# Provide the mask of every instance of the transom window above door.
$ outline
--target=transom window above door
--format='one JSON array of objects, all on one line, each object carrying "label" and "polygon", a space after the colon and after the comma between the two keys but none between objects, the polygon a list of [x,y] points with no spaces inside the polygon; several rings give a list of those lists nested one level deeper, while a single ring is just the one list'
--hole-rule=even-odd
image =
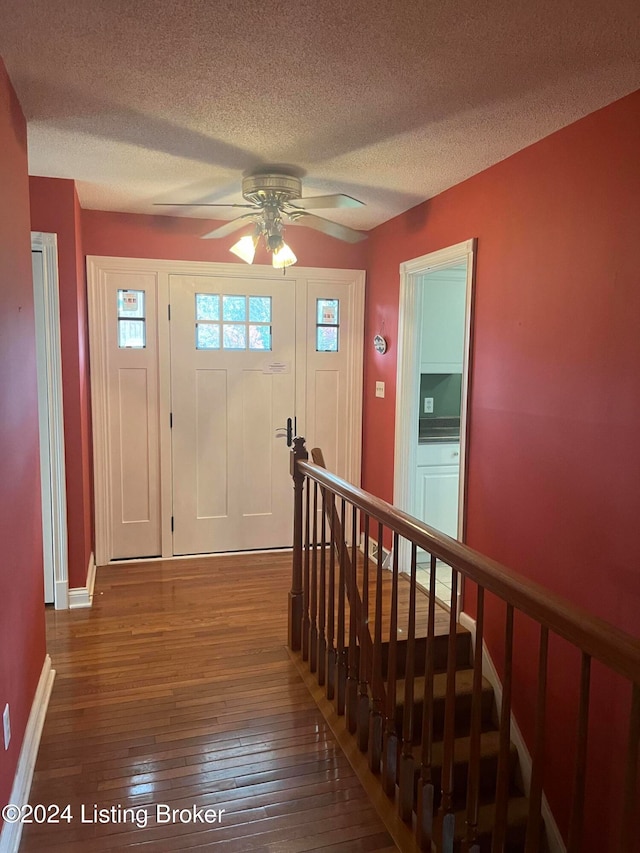
[{"label": "transom window above door", "polygon": [[272,351],[272,305],[270,296],[231,295],[204,293],[195,293],[195,343],[198,350],[233,350]]}]

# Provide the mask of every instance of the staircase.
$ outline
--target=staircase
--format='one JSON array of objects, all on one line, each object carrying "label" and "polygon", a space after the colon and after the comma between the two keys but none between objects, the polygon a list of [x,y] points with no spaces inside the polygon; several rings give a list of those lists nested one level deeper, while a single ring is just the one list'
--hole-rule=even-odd
[{"label": "staircase", "polygon": [[[499,714],[493,687],[486,678],[482,678],[479,704],[478,811],[473,846],[466,843],[467,823],[466,803],[469,783],[474,677],[472,634],[459,624],[454,624],[453,632],[433,633],[431,640],[433,675],[427,675],[429,638],[418,635],[411,643],[402,627],[393,651],[389,640],[380,644],[380,667],[387,707],[395,706],[383,729],[383,714],[376,715],[373,691],[349,676],[349,648],[346,644],[333,667],[327,659],[323,662],[320,648],[312,655],[311,643],[320,644],[320,634],[310,617],[310,643],[301,655],[335,704],[337,712],[345,715],[346,723],[361,752],[367,754],[369,767],[378,777],[388,796],[398,802],[401,815],[403,799],[408,803],[403,819],[414,829],[419,849],[491,853],[496,813],[496,796],[500,750]],[[515,746],[510,742],[508,753],[507,811],[503,850],[507,853],[524,853],[529,808]],[[453,671],[453,754],[449,811],[453,816],[453,835],[448,847],[443,839],[442,816],[447,710],[448,663],[451,646],[456,666]],[[419,790],[430,783],[433,787],[433,821],[419,821]],[[399,590],[398,626],[407,626],[409,613],[401,605],[411,597],[401,591],[410,583],[401,577],[398,582]],[[415,611],[419,614],[428,611],[429,595],[418,588]],[[382,578],[383,600],[392,587],[392,572],[384,572]],[[362,661],[360,639],[356,644],[352,670],[359,672]],[[541,821],[538,852],[547,853],[548,849]],[[330,558],[327,548],[322,561],[319,547],[315,564],[329,566]],[[450,613],[437,604],[438,622],[449,621]],[[360,555],[357,587],[362,590],[364,556]],[[423,749],[425,727],[429,729],[430,755],[426,756]],[[403,773],[411,779],[403,785],[410,792],[407,798],[401,790]],[[365,657],[373,651],[373,643],[363,644]],[[375,581],[369,585],[369,594],[374,598],[377,591]],[[410,740],[404,737],[408,717],[410,721]],[[395,702],[388,703],[395,681]],[[346,613],[345,634],[349,635],[349,617]],[[373,619],[370,623],[370,636],[376,633]],[[431,826],[430,832],[418,832],[424,825]],[[347,586],[344,597],[348,605],[350,591]],[[325,654],[330,657],[331,651],[324,642]],[[369,561],[370,574],[375,574],[374,565]],[[395,677],[391,671],[395,653]],[[339,610],[336,593],[335,612]],[[426,707],[430,718],[424,719]]]},{"label": "staircase", "polygon": [[[473,657],[470,631],[457,624],[455,649],[456,661],[453,760],[452,810],[454,815],[453,851],[462,851],[467,819],[466,804],[469,778],[471,717],[473,688]],[[479,805],[476,838],[479,853],[491,853],[492,828],[495,822],[495,806],[500,744],[497,706],[493,688],[487,679],[483,677],[480,707],[481,729],[479,755]],[[430,700],[432,733],[430,775],[433,786],[433,811],[437,814],[442,804],[445,714],[447,686],[447,658],[449,635],[435,636],[435,668]],[[525,794],[516,748],[511,742],[509,751],[507,826],[504,850],[508,853],[524,853],[529,803]],[[422,736],[424,720],[426,679],[414,676],[412,709],[411,758],[413,777],[412,813],[408,819],[417,826],[418,793],[423,761]],[[395,730],[402,733],[405,714],[407,640],[398,642],[398,668],[396,688]],[[415,668],[417,672],[425,672],[427,639],[421,636],[415,642]],[[434,822],[433,839],[439,850],[442,843],[442,820]],[[402,745],[398,739],[395,783],[399,786]],[[388,642],[383,646],[384,678],[388,686]],[[540,853],[547,850],[546,842],[541,841]],[[544,839],[543,827],[540,836]]]},{"label": "staircase", "polygon": [[[302,438],[296,438],[290,461],[294,485],[294,538],[291,591],[289,595],[289,648],[299,654],[341,716],[404,825],[402,849],[449,853],[624,853],[635,850],[640,742],[640,641],[578,609],[566,601],[325,470],[321,453],[315,450],[310,464]],[[630,686],[627,750],[617,759],[624,769],[624,781],[616,792],[619,818],[607,836],[599,825],[597,803],[587,807],[590,671],[593,658]],[[552,765],[567,795],[566,846],[552,818],[546,826],[542,819],[545,737],[553,709],[547,686],[550,636],[558,637],[578,650],[579,689],[560,701],[576,702],[575,731],[570,732],[571,773],[563,760]],[[538,628],[537,665],[524,678],[536,688],[528,742],[532,762],[527,785],[511,735],[511,696],[524,676],[514,658],[514,617],[516,610]],[[492,685],[483,674],[485,590],[503,602],[504,624],[499,708]],[[457,586],[464,579],[466,591],[475,591],[475,636],[456,622]],[[438,560],[452,568],[452,589],[448,608],[435,603],[436,567]],[[424,551],[431,557],[427,592],[417,585],[417,553]],[[384,552],[378,543],[391,544],[392,567],[383,569]],[[410,554],[401,570],[399,553]]]}]

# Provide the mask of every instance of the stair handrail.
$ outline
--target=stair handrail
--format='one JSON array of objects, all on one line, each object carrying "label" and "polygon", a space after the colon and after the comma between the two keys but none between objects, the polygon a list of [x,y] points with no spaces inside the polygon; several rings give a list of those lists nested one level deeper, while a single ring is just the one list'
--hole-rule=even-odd
[{"label": "stair handrail", "polygon": [[[295,438],[291,456],[291,471],[294,481],[294,544],[289,633],[291,651],[299,650],[307,628],[294,624],[309,605],[303,601],[302,557],[304,548],[302,539],[303,495],[306,483],[308,525],[310,487],[322,490],[324,506],[327,495],[341,499],[343,528],[346,503],[354,507],[350,565],[356,566],[357,544],[356,509],[360,512],[366,542],[371,519],[379,523],[379,550],[384,528],[394,535],[390,643],[389,705],[382,762],[382,785],[387,794],[394,796],[399,741],[392,721],[395,715],[395,658],[399,537],[411,543],[411,576],[407,660],[410,675],[405,684],[405,705],[412,705],[413,655],[415,632],[416,549],[423,549],[431,556],[430,591],[434,593],[436,560],[440,560],[453,569],[447,664],[442,797],[439,827],[434,823],[433,786],[430,776],[430,740],[424,741],[421,775],[418,788],[418,839],[423,849],[429,849],[439,832],[438,849],[452,853],[454,845],[454,817],[453,812],[455,624],[457,574],[477,585],[478,593],[471,738],[472,758],[467,795],[466,848],[475,853],[480,849],[477,836],[480,717],[479,689],[482,673],[484,592],[489,591],[506,604],[504,669],[500,719],[500,738],[492,853],[502,853],[506,842],[509,760],[514,610],[520,611],[540,626],[538,690],[527,827],[526,853],[539,851],[549,630],[581,651],[582,662],[573,791],[567,846],[568,853],[582,852],[584,825],[591,658],[597,660],[631,684],[631,703],[622,810],[618,850],[628,850],[634,833],[640,750],[640,640],[536,583],[349,482],[309,460],[302,437]],[[402,759],[407,768],[399,767],[399,813],[403,821],[410,821],[414,785],[411,752],[411,712],[404,714]],[[352,620],[362,603],[356,587],[351,597]],[[433,650],[426,657],[425,679],[432,670]],[[372,640],[367,626],[358,640],[367,644]],[[432,642],[433,628],[431,615],[427,642]],[[423,734],[429,730],[426,713],[423,720]],[[340,548],[345,556],[346,546],[342,532]],[[355,647],[355,633],[350,634],[350,644]],[[430,615],[434,598],[430,595]]]},{"label": "stair handrail", "polygon": [[383,500],[313,463],[297,460],[297,467],[301,474],[327,487],[334,493],[344,498],[361,510],[451,566],[463,575],[529,616],[629,680],[640,685],[640,641],[621,629],[582,609],[550,590],[441,532]]}]

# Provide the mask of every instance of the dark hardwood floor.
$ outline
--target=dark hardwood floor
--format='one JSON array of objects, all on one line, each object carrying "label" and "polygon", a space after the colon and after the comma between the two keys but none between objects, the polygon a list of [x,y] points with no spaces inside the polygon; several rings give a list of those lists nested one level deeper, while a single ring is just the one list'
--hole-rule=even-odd
[{"label": "dark hardwood floor", "polygon": [[[209,850],[290,853],[297,851],[393,851],[397,849],[286,651],[287,595],[290,583],[290,553],[219,557],[99,568],[92,610],[47,613],[48,649],[57,673],[43,733],[31,795],[31,803],[70,805],[71,822],[25,826],[20,850],[27,851],[146,851]],[[193,807],[210,810],[214,823],[193,822]],[[163,824],[167,810],[157,811],[158,805],[186,812]],[[94,822],[94,809],[104,809],[107,823]]]}]

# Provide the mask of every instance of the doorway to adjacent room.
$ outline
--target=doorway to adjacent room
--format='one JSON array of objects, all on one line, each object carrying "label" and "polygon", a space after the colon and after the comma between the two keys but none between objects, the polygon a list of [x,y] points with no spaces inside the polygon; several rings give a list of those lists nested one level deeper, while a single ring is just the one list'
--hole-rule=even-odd
[{"label": "doorway to adjacent room", "polygon": [[[465,520],[464,509],[466,460],[470,343],[475,239],[403,263],[400,268],[399,345],[397,383],[394,503],[446,535],[464,541]],[[436,575],[436,595],[445,603],[449,604],[451,592],[451,570],[438,565]],[[428,554],[418,556],[420,566],[418,574],[426,584]],[[400,554],[400,566],[406,570],[409,565],[409,552]],[[459,591],[457,605],[461,604]]]}]

